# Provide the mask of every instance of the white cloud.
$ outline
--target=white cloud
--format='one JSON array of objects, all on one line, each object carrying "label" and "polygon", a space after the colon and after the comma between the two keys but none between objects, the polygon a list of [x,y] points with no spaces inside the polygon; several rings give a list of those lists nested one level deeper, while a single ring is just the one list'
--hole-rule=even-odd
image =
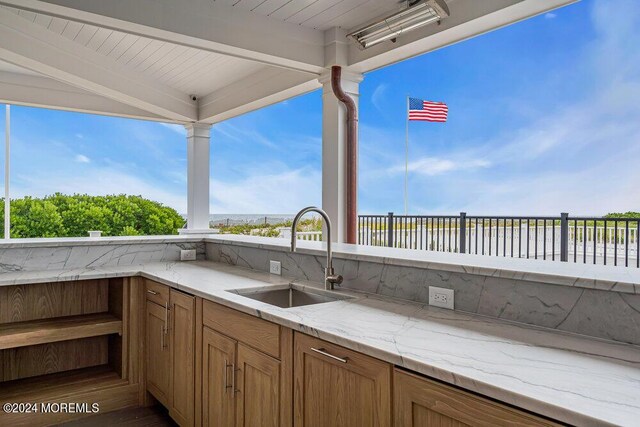
[{"label": "white cloud", "polygon": [[371,101],[373,104],[379,111],[384,113],[386,111],[384,107],[384,98],[389,84],[381,83],[374,90],[371,96]]},{"label": "white cloud", "polygon": [[84,135],[80,133],[77,133],[75,134],[76,138],[80,139],[84,139]]},{"label": "white cloud", "polygon": [[304,206],[321,204],[322,180],[320,171],[308,168],[292,169],[281,168],[277,173],[267,173],[268,167],[243,179],[232,182],[226,182],[215,179],[210,180],[211,196],[211,213],[292,213]]},{"label": "white cloud", "polygon": [[182,125],[171,123],[161,123],[159,124],[181,135],[185,135],[186,137],[186,130],[184,126]]},{"label": "white cloud", "polygon": [[[450,172],[463,170],[467,171],[482,168],[487,168],[491,166],[490,162],[484,159],[466,160],[458,160],[444,159],[432,157],[424,157],[417,160],[411,161],[408,163],[407,168],[409,172],[414,172],[421,175],[428,176],[434,176],[444,174]],[[398,165],[389,169],[389,173],[397,173],[405,171],[405,165]]]},{"label": "white cloud", "polygon": [[280,147],[268,138],[263,135],[257,130],[245,127],[234,126],[228,122],[223,122],[215,125],[213,128],[214,132],[219,132],[230,139],[237,142],[250,144],[255,143],[274,149],[278,149]]},{"label": "white cloud", "polygon": [[90,158],[82,154],[77,154],[74,159],[75,159],[76,162],[81,163],[89,163],[91,162]]},{"label": "white cloud", "polygon": [[550,13],[547,13],[543,16],[547,19],[553,19],[557,17],[557,14],[555,13],[548,12]]}]

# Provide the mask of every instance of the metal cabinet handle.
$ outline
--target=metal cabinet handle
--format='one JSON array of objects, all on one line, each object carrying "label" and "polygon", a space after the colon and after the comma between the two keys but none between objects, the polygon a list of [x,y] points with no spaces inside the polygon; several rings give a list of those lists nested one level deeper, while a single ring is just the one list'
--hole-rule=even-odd
[{"label": "metal cabinet handle", "polygon": [[234,394],[240,392],[240,390],[236,388],[236,374],[239,370],[240,372],[240,368],[236,368],[236,367],[235,363],[232,363],[232,385],[231,387],[234,393]]},{"label": "metal cabinet handle", "polygon": [[158,293],[150,289],[147,289],[147,293],[154,295],[158,295]]},{"label": "metal cabinet handle", "polygon": [[233,387],[230,385],[228,385],[228,371],[229,367],[231,367],[234,365],[229,365],[227,360],[225,358],[224,362],[224,366],[223,368],[224,372],[223,376],[224,380],[224,390],[223,390],[226,394],[226,390]]},{"label": "metal cabinet handle", "polygon": [[168,347],[168,343],[165,337],[168,338],[169,326],[169,311],[168,302],[165,302],[165,318],[163,332],[163,348],[167,348]]},{"label": "metal cabinet handle", "polygon": [[164,326],[162,326],[161,329],[161,348],[164,349],[165,347],[165,335]]},{"label": "metal cabinet handle", "polygon": [[314,348],[310,349],[315,352],[330,358],[337,361],[344,363],[348,363],[348,357],[341,358],[341,357],[336,356],[329,353],[323,348],[318,349]]}]

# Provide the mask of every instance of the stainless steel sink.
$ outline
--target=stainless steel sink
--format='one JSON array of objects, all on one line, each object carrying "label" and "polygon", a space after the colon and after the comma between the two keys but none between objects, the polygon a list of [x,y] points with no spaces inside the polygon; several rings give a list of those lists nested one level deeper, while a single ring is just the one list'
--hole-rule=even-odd
[{"label": "stainless steel sink", "polygon": [[283,308],[289,308],[331,302],[353,298],[345,295],[340,295],[333,292],[328,292],[295,285],[292,284],[287,287],[281,287],[273,289],[266,289],[262,288],[256,289],[242,289],[229,291],[245,297]]}]

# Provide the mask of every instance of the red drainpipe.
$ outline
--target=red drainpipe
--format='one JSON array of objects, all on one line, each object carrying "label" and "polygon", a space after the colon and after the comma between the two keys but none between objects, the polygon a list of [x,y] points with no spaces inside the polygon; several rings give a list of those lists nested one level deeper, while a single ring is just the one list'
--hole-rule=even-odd
[{"label": "red drainpipe", "polygon": [[333,92],[337,99],[343,103],[347,111],[346,159],[346,209],[347,213],[346,224],[346,243],[357,244],[357,149],[358,145],[357,136],[357,128],[358,122],[356,105],[354,100],[344,92],[341,86],[341,66],[332,66],[331,71],[331,83]]}]

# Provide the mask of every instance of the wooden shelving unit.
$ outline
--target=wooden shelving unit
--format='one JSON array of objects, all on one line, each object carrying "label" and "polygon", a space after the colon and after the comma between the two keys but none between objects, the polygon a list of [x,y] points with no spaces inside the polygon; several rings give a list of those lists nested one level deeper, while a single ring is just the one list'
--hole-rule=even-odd
[{"label": "wooden shelving unit", "polygon": [[5,402],[19,401],[22,396],[28,395],[30,399],[45,402],[54,397],[67,396],[127,384],[127,381],[123,379],[107,365],[99,366],[52,374],[5,382],[0,389],[0,401]]},{"label": "wooden shelving unit", "polygon": [[[136,406],[140,400],[139,371],[137,363],[138,323],[137,305],[139,290],[131,291],[133,279],[115,278],[77,281],[44,283],[0,287],[0,402],[33,402],[46,403],[67,402],[88,402],[98,404],[101,412]],[[91,414],[81,413],[0,413],[0,425],[48,426]]]},{"label": "wooden shelving unit", "polygon": [[0,350],[77,339],[113,334],[122,334],[122,320],[109,313],[91,314],[22,322],[5,324],[0,324]]}]

